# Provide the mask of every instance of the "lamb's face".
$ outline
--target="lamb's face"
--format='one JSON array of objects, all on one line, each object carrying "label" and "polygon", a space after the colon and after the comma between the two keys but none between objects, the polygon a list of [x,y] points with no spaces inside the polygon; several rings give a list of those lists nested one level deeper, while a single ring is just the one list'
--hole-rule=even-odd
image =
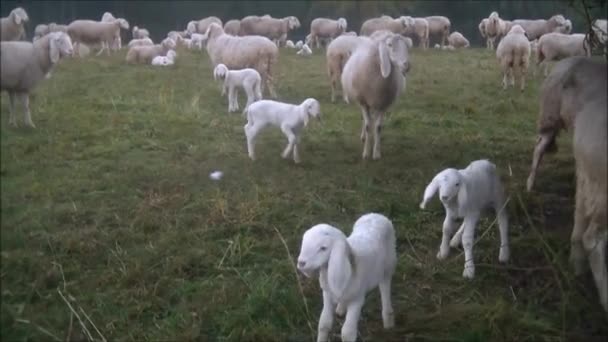
[{"label": "lamb's face", "polygon": [[460,173],[455,169],[445,169],[441,174],[438,179],[439,185],[439,197],[442,203],[446,204],[451,203],[456,199],[460,189],[462,185],[462,181]]},{"label": "lamb's face", "polygon": [[307,112],[311,117],[316,118],[320,120],[321,116],[320,107],[320,103],[315,99],[310,98],[306,100],[306,108]]},{"label": "lamb's face", "polygon": [[334,240],[331,226],[324,224],[319,224],[306,231],[302,239],[302,243],[297,265],[298,270],[308,277],[310,277],[318,270],[323,267],[326,267],[329,260],[331,250]]}]

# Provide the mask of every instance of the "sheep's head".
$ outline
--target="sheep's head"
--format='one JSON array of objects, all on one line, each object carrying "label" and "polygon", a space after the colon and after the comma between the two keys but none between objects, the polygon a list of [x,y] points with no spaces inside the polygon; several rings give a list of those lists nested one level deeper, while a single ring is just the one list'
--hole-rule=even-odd
[{"label": "sheep's head", "polygon": [[524,30],[522,26],[518,25],[513,25],[509,31],[508,34],[519,34],[526,35],[526,31]]},{"label": "sheep's head", "polygon": [[213,39],[225,33],[223,29],[220,25],[216,23],[213,23],[209,25],[205,34],[208,40]]},{"label": "sheep's head", "polygon": [[572,23],[570,20],[566,20],[563,25],[558,26],[554,31],[555,32],[561,33],[564,34],[570,34],[572,29]]},{"label": "sheep's head", "polygon": [[304,123],[305,126],[307,126],[309,117],[310,118],[315,118],[319,120],[320,122],[321,118],[320,104],[316,99],[312,98],[307,98],[309,99],[304,100],[301,105],[304,109],[304,111],[306,115]]},{"label": "sheep's head", "polygon": [[345,31],[347,27],[347,23],[346,19],[342,17],[337,20],[337,25],[339,30]]},{"label": "sheep's head", "polygon": [[299,28],[301,25],[297,17],[293,16],[290,16],[283,19],[287,21],[289,30],[293,30]]},{"label": "sheep's head", "polygon": [[398,19],[400,20],[403,27],[403,32],[405,32],[410,28],[414,26],[414,19],[410,16],[403,16]]},{"label": "sheep's head", "polygon": [[136,35],[139,29],[138,26],[134,26],[132,30],[133,35]]},{"label": "sheep's head", "polygon": [[186,29],[187,35],[190,35],[197,32],[197,25],[198,25],[197,21],[190,21],[187,25]]},{"label": "sheep's head", "polygon": [[115,19],[115,17],[109,12],[105,12],[102,16],[101,22],[107,22],[114,21]]},{"label": "sheep's head", "polygon": [[23,21],[24,22],[28,22],[29,18],[26,12],[23,8],[19,7],[14,9],[13,9],[9,15],[13,18],[12,19],[16,25],[21,25]]},{"label": "sheep's head", "polygon": [[123,18],[122,18],[115,19],[114,23],[118,23],[119,27],[122,29],[128,30],[129,28],[129,24],[127,20]]},{"label": "sheep's head", "polygon": [[214,74],[214,80],[223,79],[224,79],[228,71],[228,68],[223,64],[218,64],[214,69],[213,76]]},{"label": "sheep's head", "polygon": [[423,200],[420,205],[421,210],[425,208],[426,204],[435,194],[439,189],[439,196],[442,203],[447,204],[453,203],[457,198],[459,193],[463,187],[463,178],[461,173],[457,170],[452,168],[448,168],[437,174],[426,188],[424,193]]},{"label": "sheep's head", "polygon": [[554,23],[555,25],[560,26],[565,26],[566,24],[566,20],[564,16],[560,14],[558,14],[553,16],[548,20]]},{"label": "sheep's head", "polygon": [[397,67],[399,72],[404,75],[409,71],[410,67],[409,58],[409,54],[406,41],[404,37],[400,35],[393,35],[387,37],[378,43],[378,50],[381,74],[383,78],[387,78],[391,74],[391,70],[393,66]]},{"label": "sheep's head", "polygon": [[58,62],[61,57],[71,56],[73,53],[73,49],[72,42],[69,35],[63,32],[53,32],[49,34],[49,55],[50,59],[53,64]]},{"label": "sheep's head", "polygon": [[171,38],[167,37],[161,43],[162,46],[167,50],[175,49],[176,45],[175,41]]}]

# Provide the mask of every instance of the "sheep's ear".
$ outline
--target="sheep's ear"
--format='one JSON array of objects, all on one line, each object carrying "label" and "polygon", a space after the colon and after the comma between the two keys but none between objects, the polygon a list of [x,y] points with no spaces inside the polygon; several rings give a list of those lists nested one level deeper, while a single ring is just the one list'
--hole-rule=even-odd
[{"label": "sheep's ear", "polygon": [[439,187],[439,185],[438,176],[435,176],[432,181],[428,184],[424,192],[423,199],[423,200],[420,205],[420,209],[425,209],[426,203],[434,196],[437,191]]},{"label": "sheep's ear", "polygon": [[343,293],[351,279],[353,272],[351,262],[351,252],[346,240],[342,239],[338,239],[334,243],[331,250],[328,265],[328,283],[331,293],[339,298],[342,297]]},{"label": "sheep's ear", "polygon": [[379,43],[378,48],[379,58],[381,73],[383,78],[387,78],[390,74],[391,70],[391,62],[389,54],[388,48],[385,42],[384,43],[383,41]]},{"label": "sheep's ear", "polygon": [[60,53],[59,49],[57,45],[57,38],[51,37],[49,40],[49,54],[51,62],[54,64],[58,62],[60,58]]}]

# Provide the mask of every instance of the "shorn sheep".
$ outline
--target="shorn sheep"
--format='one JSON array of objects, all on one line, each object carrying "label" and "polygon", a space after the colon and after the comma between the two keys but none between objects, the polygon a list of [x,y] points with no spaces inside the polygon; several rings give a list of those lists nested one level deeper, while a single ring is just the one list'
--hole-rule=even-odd
[{"label": "shorn sheep", "polygon": [[557,61],[568,57],[579,56],[585,56],[589,57],[591,54],[591,50],[585,34],[569,34],[555,33],[556,32],[546,34],[540,37],[537,48],[536,62],[538,67],[544,66],[544,75],[548,75],[548,62],[553,61]]},{"label": "shorn sheep", "polygon": [[151,64],[157,66],[165,66],[174,65],[177,54],[174,50],[169,50],[166,54],[166,56],[157,56],[152,59]]},{"label": "shorn sheep", "polygon": [[247,107],[256,101],[262,99],[261,84],[261,76],[255,69],[249,68],[238,70],[230,70],[223,64],[218,64],[215,68],[213,74],[215,80],[223,80],[222,92],[222,96],[226,95],[226,91],[228,91],[228,100],[229,104],[228,111],[233,112],[239,110],[238,99],[238,87],[242,88],[247,96],[247,102],[245,107]]},{"label": "shorn sheep", "polygon": [[374,142],[373,153],[373,159],[381,158],[380,134],[384,116],[389,107],[394,103],[398,95],[402,93],[406,82],[405,77],[410,67],[407,43],[404,36],[394,35],[379,41],[372,40],[361,43],[355,50],[344,66],[341,81],[345,102],[356,101],[362,109],[363,122],[361,134],[361,139],[364,145],[362,156],[364,160],[370,157],[370,129],[373,129]]},{"label": "shorn sheep", "polygon": [[[473,251],[473,243],[477,223],[482,213],[486,208],[491,207],[495,210],[497,216],[500,235],[500,243],[499,262],[508,262],[510,254],[508,235],[508,219],[504,189],[496,170],[496,166],[487,160],[478,160],[470,163],[467,168],[459,170],[452,168],[445,169],[437,174],[425,189],[420,208],[425,209],[426,205],[438,191],[440,199],[445,209],[446,215],[443,225],[443,234],[437,258],[443,261],[449,254],[450,247],[457,247],[461,242],[465,255],[463,277],[470,279],[474,278],[475,270]],[[450,240],[451,235],[456,227],[455,223],[458,218],[464,218],[463,223]]]},{"label": "shorn sheep", "polygon": [[606,96],[607,86],[607,71],[606,62],[594,61],[584,58],[578,58],[571,61],[563,61],[570,66],[563,84],[566,91],[575,92],[588,85],[579,81],[588,82],[598,87],[591,90],[597,95],[593,97],[585,97],[575,119],[573,145],[576,168],[576,204],[574,218],[574,225],[571,237],[571,248],[570,259],[575,269],[576,274],[583,274],[586,259],[587,259],[595,281],[601,304],[608,313],[608,271],[606,265],[606,254],[608,239],[608,222],[607,218],[608,204],[607,200],[608,194],[608,164],[606,152],[608,148],[608,105]]},{"label": "shorn sheep", "polygon": [[0,79],[1,89],[7,91],[9,95],[10,124],[15,126],[17,125],[14,105],[15,97],[20,97],[24,108],[24,121],[26,125],[35,128],[34,122],[32,122],[29,104],[29,94],[42,79],[51,71],[53,67],[61,58],[72,54],[73,49],[70,37],[66,33],[60,32],[55,32],[46,35],[32,43],[30,42],[12,41],[0,43],[0,53],[2,76]]},{"label": "shorn sheep", "polygon": [[23,8],[17,7],[11,11],[8,17],[4,17],[0,19],[0,33],[1,41],[13,41],[25,39],[26,37],[24,26],[29,20],[27,13]]},{"label": "shorn sheep", "polygon": [[316,48],[320,48],[320,39],[324,38],[329,39],[334,39],[339,36],[346,31],[347,26],[347,22],[345,18],[340,18],[336,20],[325,18],[317,18],[312,21],[310,27],[311,45],[316,45]]},{"label": "shorn sheep", "polygon": [[280,128],[288,140],[288,144],[281,155],[286,160],[293,152],[293,159],[296,164],[300,162],[299,150],[300,138],[303,128],[307,127],[309,120],[313,118],[321,119],[320,103],[315,98],[308,98],[298,105],[289,104],[270,100],[261,100],[253,103],[244,110],[243,114],[245,114],[248,121],[244,128],[247,141],[248,156],[255,161],[255,139],[262,129],[270,125]]},{"label": "shorn sheep", "polygon": [[240,20],[239,20],[233,19],[235,20],[230,20],[225,23],[224,26],[224,30],[226,34],[235,35],[233,36],[238,36],[240,31]]},{"label": "shorn sheep", "polygon": [[557,63],[544,81],[540,89],[540,106],[537,124],[537,140],[534,148],[531,167],[527,182],[527,190],[531,191],[534,185],[537,171],[545,152],[553,152],[557,151],[556,139],[562,129],[572,130],[577,115],[587,103],[591,103],[598,98],[605,98],[605,92],[601,92],[606,86],[606,65],[598,62],[582,62],[586,57],[571,57]]},{"label": "shorn sheep", "polygon": [[175,41],[170,38],[166,38],[159,44],[148,46],[135,46],[130,48],[126,56],[126,61],[129,63],[137,63],[150,64],[154,57],[158,56],[162,56],[166,55],[169,50],[175,49],[176,45]]},{"label": "shorn sheep", "polygon": [[50,32],[49,25],[45,24],[37,24],[34,31],[33,41],[34,41],[49,33]]},{"label": "shorn sheep", "polygon": [[[503,89],[507,89],[507,88],[509,82],[513,87],[515,84],[515,74],[520,78],[520,89],[522,92],[525,88],[526,77],[531,51],[530,43],[526,37],[524,29],[518,25],[514,25],[509,32],[500,42],[496,51],[496,55],[503,72]],[[510,83],[508,79],[510,75]]]},{"label": "shorn sheep", "polygon": [[297,261],[297,269],[307,277],[318,274],[323,300],[323,307],[319,320],[317,341],[328,341],[334,318],[334,312],[340,315],[347,314],[341,330],[342,341],[356,341],[357,337],[358,323],[367,293],[377,287],[380,293],[383,325],[386,330],[394,327],[394,312],[391,299],[391,283],[397,261],[395,230],[392,223],[386,216],[375,213],[369,213],[362,216],[355,222],[351,233],[348,237],[339,229],[327,224],[318,224],[307,230],[302,237],[301,249]]},{"label": "shorn sheep", "polygon": [[262,91],[267,85],[271,97],[276,98],[277,96],[274,88],[272,74],[272,68],[277,64],[279,56],[279,51],[277,46],[266,37],[258,36],[253,36],[237,37],[225,34],[222,27],[214,23],[210,25],[206,34],[208,38],[206,48],[213,66],[214,67],[221,63],[226,65],[230,69],[254,68],[259,72],[262,78]]}]

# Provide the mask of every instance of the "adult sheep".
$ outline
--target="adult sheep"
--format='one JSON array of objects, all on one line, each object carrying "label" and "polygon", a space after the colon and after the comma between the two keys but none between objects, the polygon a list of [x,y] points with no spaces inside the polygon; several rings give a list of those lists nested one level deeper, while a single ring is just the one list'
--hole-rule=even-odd
[{"label": "adult sheep", "polygon": [[212,23],[217,23],[221,28],[223,24],[222,20],[214,16],[210,16],[197,21],[190,21],[187,25],[186,32],[190,35],[196,33],[204,34]]},{"label": "adult sheep", "polygon": [[488,49],[492,49],[490,44],[490,40],[487,34],[486,30],[489,20],[488,18],[485,18],[481,20],[478,26],[478,29],[482,38],[485,39],[486,43],[486,48]]},{"label": "adult sheep", "polygon": [[444,46],[450,33],[451,23],[447,17],[443,16],[430,16],[425,18],[427,20],[429,29],[429,45],[430,43],[430,36],[435,35],[441,37],[440,45],[442,49]]},{"label": "adult sheep", "polygon": [[136,63],[151,64],[154,57],[161,56],[165,56],[169,50],[175,49],[176,45],[175,41],[171,38],[165,38],[160,44],[152,45],[140,45],[132,46],[127,53],[126,58],[127,63]]},{"label": "adult sheep", "polygon": [[418,41],[419,46],[426,50],[429,46],[429,26],[428,21],[424,18],[419,18],[405,17],[407,18],[411,18],[409,22],[414,24],[407,27],[405,36],[406,35],[410,37],[415,37]]},{"label": "adult sheep", "polygon": [[238,36],[240,31],[240,20],[235,19],[231,20],[230,20],[225,23],[224,28],[225,33],[235,36]]},{"label": "adult sheep", "polygon": [[310,29],[311,40],[310,45],[315,44],[318,49],[320,46],[319,40],[324,38],[327,39],[334,39],[339,36],[346,31],[347,26],[347,22],[345,18],[340,18],[336,20],[325,18],[316,18],[311,22]]},{"label": "adult sheep", "polygon": [[260,74],[262,78],[262,89],[267,85],[271,97],[276,98],[277,96],[274,88],[272,74],[272,68],[277,64],[279,56],[279,51],[277,46],[272,41],[265,37],[261,36],[253,36],[237,37],[226,34],[221,26],[212,22],[207,31],[207,43],[206,48],[214,68],[219,64],[225,64],[228,69],[235,69],[252,68],[257,70]]},{"label": "adult sheep", "polygon": [[368,19],[362,24],[360,32],[360,36],[369,36],[376,31],[381,30],[387,30],[397,34],[406,34],[409,27],[414,24],[412,18],[403,16],[398,18],[393,18],[389,16],[380,16],[382,17]]},{"label": "adult sheep", "polygon": [[564,16],[560,14],[552,16],[549,20],[541,19],[536,20],[518,19],[512,21],[512,25],[519,25],[525,30],[527,38],[531,41],[539,38],[543,35],[549,33],[558,31],[563,30],[567,27],[568,23]]},{"label": "adult sheep", "polygon": [[338,84],[339,84],[344,66],[358,45],[364,41],[369,41],[369,38],[364,36],[353,36],[341,35],[332,41],[327,47],[326,56],[327,71],[330,79],[331,91],[331,100],[334,104]]},{"label": "adult sheep", "polygon": [[25,39],[26,37],[24,26],[29,20],[27,13],[23,8],[17,7],[11,11],[8,17],[4,17],[0,19],[0,35],[1,41],[13,41]]},{"label": "adult sheep", "polygon": [[507,89],[509,75],[511,85],[514,86],[515,73],[520,79],[520,90],[523,91],[525,87],[525,83],[531,50],[530,44],[526,37],[524,29],[518,25],[514,25],[509,32],[500,42],[496,51],[496,55],[503,72],[503,89]]},{"label": "adult sheep", "polygon": [[294,30],[300,27],[300,22],[296,16],[289,16],[281,19],[269,17],[258,17],[252,16],[243,18],[240,23],[240,30],[239,35],[241,36],[254,35],[263,36],[269,39],[279,46],[283,45],[287,38],[288,33],[292,30]]},{"label": "adult sheep", "polygon": [[568,57],[579,56],[585,56],[589,57],[591,54],[591,50],[585,34],[565,34],[554,32],[541,36],[538,42],[536,60],[537,66],[540,67],[544,64],[544,75],[548,75],[548,62],[553,61],[557,61]]},{"label": "adult sheep", "polygon": [[122,17],[110,22],[100,22],[92,20],[76,20],[70,23],[67,28],[67,32],[74,43],[75,50],[78,51],[81,43],[89,45],[97,44],[101,44],[101,48],[97,54],[100,55],[105,49],[108,55],[110,55],[110,48],[120,36],[121,29],[129,30],[129,23]]},{"label": "adult sheep", "polygon": [[20,97],[24,108],[25,125],[35,128],[35,126],[31,119],[31,115],[29,105],[29,94],[35,87],[52,69],[61,57],[72,55],[73,49],[70,37],[66,34],[62,32],[54,32],[44,36],[34,42],[16,41],[0,42],[0,67],[2,71],[2,76],[0,79],[0,89],[8,91],[9,97],[10,125],[16,125],[15,111],[14,108],[15,97]]}]

